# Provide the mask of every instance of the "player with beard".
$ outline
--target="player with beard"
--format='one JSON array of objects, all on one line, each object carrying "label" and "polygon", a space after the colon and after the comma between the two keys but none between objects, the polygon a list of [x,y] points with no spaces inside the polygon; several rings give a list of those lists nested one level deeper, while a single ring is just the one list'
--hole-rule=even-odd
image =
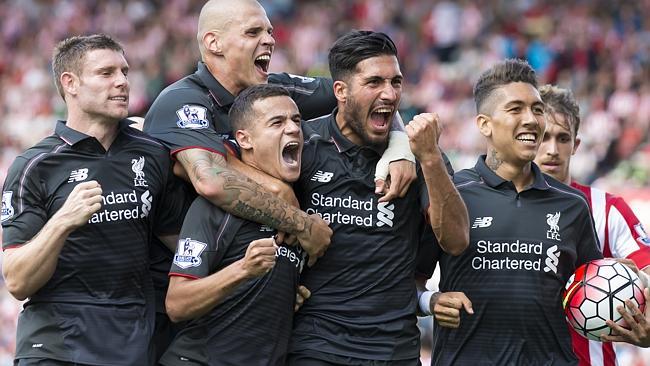
[{"label": "player with beard", "polygon": [[[581,142],[578,133],[580,122],[579,107],[571,91],[550,85],[540,87],[541,97],[545,104],[547,119],[547,127],[535,161],[543,172],[570,186],[583,192],[589,201],[594,219],[601,250],[605,257],[626,258],[634,263],[635,269],[641,268],[650,274],[650,241],[640,221],[622,198],[593,187],[580,184],[571,179],[570,172],[571,157],[575,154]],[[580,361],[580,365],[616,365],[616,354],[612,343],[591,341],[579,335],[572,329],[573,348]],[[618,332],[635,338],[614,337],[618,341],[627,341],[633,344],[650,347],[650,337],[637,334],[640,329],[626,330],[619,327]],[[630,324],[635,324],[638,320],[633,320]]]},{"label": "player with beard", "polygon": [[[469,248],[461,255],[454,258],[439,250],[438,260],[441,270],[440,287],[442,294],[426,293],[430,300],[419,302],[423,312],[436,314],[431,365],[577,365],[561,303],[561,294],[566,282],[578,266],[590,260],[601,258],[587,201],[579,193],[541,172],[533,161],[543,137],[546,122],[543,102],[538,91],[535,73],[526,62],[519,60],[506,60],[484,72],[473,89],[478,113],[476,122],[480,132],[487,140],[487,155],[480,156],[474,168],[463,170],[454,174],[454,182],[467,205],[471,226]],[[449,321],[449,317],[455,318],[456,322]]]},{"label": "player with beard", "polygon": [[[467,218],[465,208],[451,181],[444,157],[437,144],[440,132],[437,117],[431,114],[419,114],[407,127],[410,145],[419,162],[417,183],[410,187],[405,197],[380,203],[374,189],[374,167],[386,147],[391,119],[399,107],[402,88],[402,79],[395,46],[391,39],[383,33],[356,30],[339,38],[330,50],[329,61],[338,106],[331,114],[302,124],[306,141],[303,152],[301,177],[294,186],[302,208],[309,213],[317,213],[330,222],[334,232],[331,246],[313,267],[304,270],[301,281],[313,293],[296,315],[288,365],[417,365],[419,361],[419,333],[416,323],[417,294],[415,285],[417,256],[432,252],[437,241],[451,255],[461,253],[467,245]],[[432,267],[417,271],[423,277],[430,278]]]},{"label": "player with beard", "polygon": [[[190,190],[230,213],[295,235],[313,262],[326,251],[331,233],[326,223],[317,216],[309,216],[278,197],[282,197],[295,204],[296,200],[290,187],[275,178],[256,174],[227,153],[237,153],[227,149],[222,140],[234,139],[228,113],[236,95],[247,87],[268,82],[286,87],[290,92],[304,118],[314,118],[329,113],[336,104],[332,89],[332,81],[328,79],[299,77],[284,73],[274,74],[268,71],[274,48],[273,28],[262,6],[255,0],[209,0],[202,8],[198,18],[197,39],[201,55],[196,72],[174,83],[161,92],[145,117],[144,131],[157,138],[168,147],[177,163],[174,167],[176,174],[191,183]],[[163,301],[172,254],[161,245],[152,247],[152,270],[158,294],[157,348],[162,351],[169,339],[167,328],[171,326],[164,315]],[[415,176],[413,164],[403,160],[391,163],[391,183],[383,200],[389,200],[404,193]],[[388,153],[389,159],[402,159],[410,153],[406,147],[406,153]],[[248,172],[250,179],[232,168]],[[382,191],[383,185],[379,179],[376,190]],[[377,175],[384,178],[386,173],[380,173],[378,168]],[[399,135],[390,141],[399,141]]]}]

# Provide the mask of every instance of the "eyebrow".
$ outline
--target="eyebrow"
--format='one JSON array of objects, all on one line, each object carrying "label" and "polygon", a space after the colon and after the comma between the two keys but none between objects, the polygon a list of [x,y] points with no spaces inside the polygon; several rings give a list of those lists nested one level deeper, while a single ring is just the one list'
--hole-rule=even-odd
[{"label": "eyebrow", "polygon": [[[505,104],[504,108],[510,108],[512,107],[526,105],[526,104],[524,101],[520,100],[514,100]],[[544,103],[541,101],[536,101],[531,105],[536,106],[544,106]]]}]

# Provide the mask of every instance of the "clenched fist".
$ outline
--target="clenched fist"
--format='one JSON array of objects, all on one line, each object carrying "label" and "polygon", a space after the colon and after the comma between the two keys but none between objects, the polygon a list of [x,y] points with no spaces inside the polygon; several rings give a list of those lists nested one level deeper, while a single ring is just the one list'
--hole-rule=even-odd
[{"label": "clenched fist", "polygon": [[93,180],[81,183],[75,186],[62,206],[53,217],[58,219],[71,230],[78,228],[86,224],[93,214],[101,208],[102,202],[102,189],[98,182]]},{"label": "clenched fist", "polygon": [[243,261],[242,266],[248,277],[251,278],[262,276],[268,272],[274,267],[276,260],[276,252],[277,246],[273,238],[266,238],[252,241],[248,247],[245,256],[242,260]]},{"label": "clenched fist", "polygon": [[436,154],[440,154],[438,147],[438,141],[442,131],[438,115],[434,113],[422,113],[415,116],[411,122],[406,126],[406,130],[409,140],[409,144],[412,151],[418,160],[423,161],[429,160]]}]

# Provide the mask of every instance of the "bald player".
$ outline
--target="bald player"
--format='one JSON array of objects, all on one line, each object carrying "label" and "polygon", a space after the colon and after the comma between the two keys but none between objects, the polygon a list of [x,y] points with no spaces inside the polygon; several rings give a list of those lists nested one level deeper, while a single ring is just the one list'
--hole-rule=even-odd
[{"label": "bald player", "polygon": [[[156,99],[145,118],[144,130],[161,141],[169,148],[175,161],[175,174],[191,183],[191,195],[198,194],[228,213],[296,236],[302,247],[309,255],[311,262],[323,254],[330,242],[331,230],[318,214],[310,215],[291,206],[277,196],[297,202],[288,186],[278,180],[257,173],[231,157],[237,154],[235,145],[228,142],[234,138],[228,114],[235,97],[246,87],[267,82],[283,86],[289,90],[303,117],[309,119],[330,113],[336,104],[332,89],[332,81],[328,79],[302,77],[286,74],[272,74],[268,71],[275,43],[272,26],[263,8],[258,2],[250,0],[235,1],[213,0],[206,3],[200,12],[197,36],[201,57],[196,72],[167,87]],[[165,319],[163,302],[172,254],[162,244],[152,248],[152,267],[158,295],[157,349],[161,350],[169,340],[169,324]],[[391,190],[382,199],[387,200],[399,194],[405,194],[410,183],[415,177],[413,165],[402,160],[392,172]],[[233,167],[244,171],[250,178],[233,169]],[[404,157],[399,153],[395,159]]]}]

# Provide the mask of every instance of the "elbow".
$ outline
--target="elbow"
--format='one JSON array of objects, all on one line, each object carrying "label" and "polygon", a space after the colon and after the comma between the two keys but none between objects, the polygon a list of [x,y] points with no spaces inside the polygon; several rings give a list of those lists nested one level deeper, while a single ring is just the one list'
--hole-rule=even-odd
[{"label": "elbow", "polygon": [[465,232],[458,235],[454,236],[454,238],[446,241],[443,247],[448,254],[452,256],[457,256],[463,253],[469,245],[469,233]]},{"label": "elbow", "polygon": [[166,311],[168,316],[172,322],[177,323],[188,320],[191,318],[185,309],[187,308],[179,300],[174,298],[173,294],[168,293],[165,301],[165,305]]},{"label": "elbow", "polygon": [[207,180],[200,180],[195,182],[194,183],[194,187],[197,193],[214,204],[219,205],[224,201],[224,192],[222,188],[219,184],[214,184],[214,182]]},{"label": "elbow", "polygon": [[9,293],[15,298],[20,301],[26,300],[31,294],[27,290],[25,285],[20,283],[20,281],[16,281],[10,277],[5,277],[5,285]]}]

